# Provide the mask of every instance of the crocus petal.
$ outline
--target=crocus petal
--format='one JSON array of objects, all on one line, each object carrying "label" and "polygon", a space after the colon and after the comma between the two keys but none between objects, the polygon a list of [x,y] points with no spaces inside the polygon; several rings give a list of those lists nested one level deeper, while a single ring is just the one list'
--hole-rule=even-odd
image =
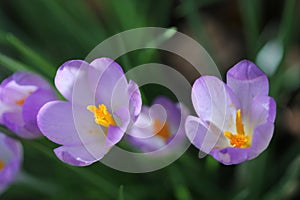
[{"label": "crocus petal", "polygon": [[7,84],[8,84],[13,81],[13,76],[11,76],[7,78],[2,81],[0,85],[0,93],[1,91],[1,90],[7,86]]},{"label": "crocus petal", "polygon": [[142,139],[144,138],[148,138],[153,136],[153,126],[152,119],[149,112],[150,108],[148,106],[144,106],[143,105],[142,110],[138,117],[136,121],[129,129],[127,134],[133,137],[134,138]]},{"label": "crocus petal", "polygon": [[115,126],[110,126],[108,129],[106,142],[104,146],[111,147],[116,144],[121,140],[124,135],[124,131],[122,131],[119,127]]},{"label": "crocus petal", "polygon": [[95,123],[94,120],[93,114],[91,113],[85,108],[78,105],[76,106],[68,102],[58,101],[54,101],[46,104],[40,109],[38,116],[38,125],[41,131],[47,138],[56,143],[64,145],[78,145],[82,143],[86,144],[93,141],[104,140],[103,132],[100,126]]},{"label": "crocus petal", "polygon": [[[153,102],[153,105],[157,104],[162,106],[166,113],[166,117],[171,130],[173,130],[170,132],[174,132],[176,133],[179,127],[181,119],[181,111],[179,106],[167,98],[162,96],[159,96],[161,97],[157,97]],[[180,108],[184,109],[183,107]],[[182,115],[184,113],[183,111]]]},{"label": "crocus petal", "polygon": [[251,154],[249,155],[249,159],[252,159],[256,157],[267,148],[270,142],[273,135],[274,129],[274,124],[269,122],[266,123],[261,125],[255,128],[252,141],[251,148]]},{"label": "crocus petal", "polygon": [[113,115],[118,127],[124,132],[126,132],[127,129],[130,122],[130,115],[129,111],[127,107],[123,106],[124,107],[121,107],[117,110],[113,112]]},{"label": "crocus petal", "polygon": [[227,72],[227,84],[233,91],[239,99],[244,116],[248,116],[251,105],[252,99],[256,96],[267,96],[269,90],[268,79],[266,75],[253,63],[247,60],[243,60],[237,64]]},{"label": "crocus petal", "polygon": [[247,126],[249,126],[249,132],[253,132],[253,129],[258,126],[267,122],[274,123],[275,118],[276,114],[276,104],[273,98],[268,96],[257,96],[253,99],[252,103],[251,108],[249,115],[249,123],[247,123],[246,122],[245,127],[247,131]]},{"label": "crocus petal", "polygon": [[272,123],[265,123],[265,124],[258,126],[254,131],[251,147],[249,148],[236,148],[230,147],[222,149],[215,149],[210,152],[211,155],[217,160],[225,165],[238,164],[247,160],[250,160],[256,157],[266,149],[269,144],[273,134],[274,128],[274,124]]},{"label": "crocus petal", "polygon": [[28,72],[17,72],[13,74],[13,79],[17,84],[25,86],[36,86],[39,88],[47,90],[52,90],[52,88],[50,84],[44,79],[40,76],[36,74]]},{"label": "crocus petal", "polygon": [[134,137],[130,135],[128,135],[127,140],[133,145],[143,152],[151,152],[159,150],[159,149],[164,147],[166,145],[165,141],[158,137],[139,138]]},{"label": "crocus petal", "polygon": [[219,149],[228,146],[228,143],[226,139],[218,128],[212,125],[209,126],[209,125],[199,118],[191,116],[188,116],[186,120],[185,127],[185,129],[187,136],[193,145],[195,146],[201,151],[207,154],[210,153],[212,149],[217,148]]},{"label": "crocus petal", "polygon": [[90,69],[90,74],[89,74],[91,85],[95,92],[94,91],[95,96],[96,104],[103,104],[107,106],[109,110],[113,112],[123,106],[127,106],[127,108],[129,104],[128,87],[128,83],[123,71],[121,67],[115,62],[109,58],[100,58],[96,59],[90,64],[93,68]]},{"label": "crocus petal", "polygon": [[137,84],[133,81],[131,80],[129,81],[128,90],[128,96],[130,97],[129,106],[129,110],[131,114],[131,118],[134,122],[141,111],[142,107],[142,101],[140,91]]},{"label": "crocus petal", "polygon": [[24,99],[33,92],[36,91],[37,87],[32,85],[28,85],[26,86],[17,84],[14,80],[10,82],[5,84],[6,85],[2,87],[1,92],[1,96],[0,97],[2,102],[7,105],[12,107],[16,107],[18,106],[20,107],[17,102],[23,99]]},{"label": "crocus petal", "polygon": [[149,145],[151,148],[149,149],[156,149],[152,146],[157,146],[155,141],[160,141],[159,145],[160,143],[163,147],[164,142],[163,139],[159,138],[155,136],[155,132],[154,123],[155,120],[159,120],[162,123],[168,123],[167,120],[166,110],[160,105],[155,104],[150,107],[144,106],[143,105],[142,111],[139,116],[137,120],[133,125],[128,131],[128,135],[130,135],[129,140],[132,143],[136,146],[143,150],[148,149]]},{"label": "crocus petal", "polygon": [[24,103],[22,112],[24,121],[25,123],[25,128],[31,132],[38,134],[41,134],[39,129],[37,125],[37,116],[38,112],[42,106],[46,103],[57,99],[57,97],[53,90],[47,90],[39,89],[28,97]]},{"label": "crocus petal", "polygon": [[20,143],[20,142],[17,141],[1,133],[0,134],[0,159],[5,161],[5,166],[0,172],[0,193],[14,180],[20,169],[21,164],[23,155],[22,147]]},{"label": "crocus petal", "polygon": [[229,148],[219,149],[215,149],[210,152],[211,155],[217,160],[222,163],[226,165],[238,164],[245,161],[249,159],[249,152],[252,151],[248,148],[237,148],[227,147]]},{"label": "crocus petal", "polygon": [[55,149],[54,150],[55,153],[58,158],[62,161],[68,164],[75,166],[86,166],[91,164],[99,160],[107,153],[109,149],[107,148],[99,148],[100,144],[94,143],[96,144],[91,144],[83,146],[84,145],[72,146],[62,146]]},{"label": "crocus petal", "polygon": [[24,127],[25,125],[25,123],[23,119],[22,114],[21,112],[7,112],[9,113],[4,113],[2,117],[3,123],[5,126],[18,135],[24,138],[35,138],[41,135],[34,133],[33,133],[29,131]]},{"label": "crocus petal", "polygon": [[14,108],[5,104],[0,100],[0,124],[3,124],[3,120],[2,117],[3,119],[3,114],[7,112],[15,110],[14,109]]},{"label": "crocus petal", "polygon": [[211,76],[203,76],[196,80],[192,88],[192,99],[193,105],[198,116],[204,121],[212,123],[216,126],[221,130],[226,130],[231,131],[235,119],[236,111],[239,107],[239,103],[237,98],[231,90],[230,88],[225,85],[222,81],[215,77]]},{"label": "crocus petal", "polygon": [[73,91],[76,82],[80,82],[80,84],[86,90],[82,90],[83,93],[81,93],[82,97],[89,95],[88,92],[89,84],[87,76],[87,70],[89,65],[87,62],[80,60],[72,60],[65,63],[59,68],[55,77],[55,83],[56,87],[59,91],[67,100],[72,101]]}]

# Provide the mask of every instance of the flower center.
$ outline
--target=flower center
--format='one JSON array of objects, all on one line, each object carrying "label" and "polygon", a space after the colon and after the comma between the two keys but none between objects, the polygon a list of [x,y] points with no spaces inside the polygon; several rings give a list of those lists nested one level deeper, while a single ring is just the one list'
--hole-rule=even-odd
[{"label": "flower center", "polygon": [[169,130],[169,126],[167,122],[163,124],[160,120],[155,119],[154,122],[154,132],[157,134],[155,135],[161,137],[165,141],[169,139],[171,135]]},{"label": "flower center", "polygon": [[32,94],[33,91],[31,90],[29,91],[25,94],[23,98],[20,99],[15,101],[15,103],[16,105],[23,106],[23,105],[25,102],[27,98],[30,94]]},{"label": "flower center", "polygon": [[242,121],[241,110],[239,109],[236,114],[236,126],[237,134],[232,134],[232,133],[228,131],[224,131],[224,135],[230,140],[230,144],[234,147],[239,148],[246,148],[250,147],[250,136],[246,136],[245,134],[243,122]]},{"label": "flower center", "polygon": [[5,167],[5,163],[1,160],[0,161],[0,171]]},{"label": "flower center", "polygon": [[23,106],[24,103],[26,99],[26,97],[23,98],[16,101],[15,102],[17,105],[22,106]]},{"label": "flower center", "polygon": [[109,127],[110,125],[115,126],[116,124],[116,123],[113,118],[111,114],[107,111],[107,107],[103,104],[102,104],[97,107],[92,105],[91,105],[86,108],[94,114],[95,122],[96,123],[105,127]]}]

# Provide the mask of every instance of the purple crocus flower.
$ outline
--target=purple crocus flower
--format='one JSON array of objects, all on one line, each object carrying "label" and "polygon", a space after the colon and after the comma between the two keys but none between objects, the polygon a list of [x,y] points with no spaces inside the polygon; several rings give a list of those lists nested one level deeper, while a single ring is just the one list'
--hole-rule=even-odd
[{"label": "purple crocus flower", "polygon": [[38,124],[43,134],[52,141],[63,146],[53,149],[57,157],[64,162],[76,166],[84,166],[89,165],[101,159],[110,149],[114,145],[120,141],[128,127],[137,117],[141,109],[141,97],[137,85],[132,81],[128,82],[121,67],[110,58],[101,58],[93,60],[90,64],[81,60],[72,60],[65,63],[58,69],[55,79],[55,84],[60,93],[69,101],[55,101],[48,103],[41,108],[38,117]]},{"label": "purple crocus flower", "polygon": [[227,85],[216,77],[208,76],[203,76],[196,80],[192,89],[192,101],[198,117],[188,116],[186,123],[186,129],[187,135],[191,142],[201,151],[212,156],[220,162],[227,165],[240,163],[255,158],[266,149],[272,137],[274,128],[274,122],[276,114],[276,104],[272,97],[268,96],[269,87],[267,77],[256,65],[249,61],[243,60],[230,69],[227,74]]},{"label": "purple crocus flower", "polygon": [[27,138],[34,138],[42,135],[37,125],[36,117],[40,108],[47,102],[57,99],[57,97],[54,91],[47,81],[38,75],[28,72],[16,72],[11,76],[4,80],[2,82],[0,86],[0,124],[4,125],[8,128],[13,132],[22,137]]},{"label": "purple crocus flower", "polygon": [[183,104],[173,102],[165,97],[157,97],[153,102],[152,106],[143,106],[140,114],[136,122],[128,132],[128,139],[133,145],[137,147],[144,152],[149,152],[157,150],[167,145],[177,136],[177,145],[182,145],[186,138],[184,128],[184,123],[188,114],[187,110]]},{"label": "purple crocus flower", "polygon": [[21,144],[17,141],[9,137],[2,133],[0,133],[0,193],[14,180],[20,169],[21,163],[22,163],[23,153]]}]

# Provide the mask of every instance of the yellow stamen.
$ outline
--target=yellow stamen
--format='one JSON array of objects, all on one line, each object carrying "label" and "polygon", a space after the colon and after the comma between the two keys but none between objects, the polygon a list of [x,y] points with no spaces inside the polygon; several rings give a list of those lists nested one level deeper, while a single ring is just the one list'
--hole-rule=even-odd
[{"label": "yellow stamen", "polygon": [[0,171],[5,167],[5,163],[1,160],[0,161]]},{"label": "yellow stamen", "polygon": [[91,105],[86,108],[94,114],[95,122],[96,123],[105,127],[109,127],[110,125],[115,126],[116,124],[112,116],[107,110],[106,106],[103,104],[102,104],[98,106],[98,108],[95,106]]},{"label": "yellow stamen", "polygon": [[25,104],[26,97],[23,98],[18,100],[15,102],[15,103],[20,106],[23,106],[24,102]]},{"label": "yellow stamen", "polygon": [[154,122],[154,132],[157,134],[155,135],[161,137],[165,141],[169,139],[171,135],[169,130],[169,126],[167,122],[164,123],[164,124],[159,120],[155,119]]},{"label": "yellow stamen", "polygon": [[239,148],[245,148],[250,147],[250,136],[246,136],[245,134],[243,122],[242,121],[241,110],[239,109],[236,114],[236,128],[237,134],[232,134],[232,133],[228,131],[224,131],[224,136],[228,138],[230,140],[230,144],[234,147]]}]

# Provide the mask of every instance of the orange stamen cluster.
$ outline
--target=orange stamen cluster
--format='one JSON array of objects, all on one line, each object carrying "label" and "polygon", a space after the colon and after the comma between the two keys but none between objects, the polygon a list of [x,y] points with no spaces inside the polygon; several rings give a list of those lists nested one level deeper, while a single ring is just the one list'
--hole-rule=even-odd
[{"label": "orange stamen cluster", "polygon": [[91,105],[86,108],[94,114],[95,122],[96,123],[105,127],[109,127],[110,125],[115,126],[116,124],[112,116],[107,110],[106,106],[103,104],[102,104],[97,107]]},{"label": "orange stamen cluster", "polygon": [[20,106],[23,106],[24,102],[25,104],[26,97],[23,98],[18,100],[15,102],[15,103]]},{"label": "orange stamen cluster", "polygon": [[156,136],[158,136],[162,138],[162,139],[166,141],[167,140],[170,138],[171,134],[169,130],[169,126],[167,122],[164,123],[164,124],[159,120],[155,119],[154,122],[154,131],[156,134]]},{"label": "orange stamen cluster", "polygon": [[241,110],[239,109],[236,114],[236,128],[237,134],[232,134],[232,133],[228,131],[224,131],[224,135],[230,140],[230,144],[234,147],[239,148],[246,148],[250,147],[250,136],[245,135],[244,126],[244,125],[242,121]]}]

